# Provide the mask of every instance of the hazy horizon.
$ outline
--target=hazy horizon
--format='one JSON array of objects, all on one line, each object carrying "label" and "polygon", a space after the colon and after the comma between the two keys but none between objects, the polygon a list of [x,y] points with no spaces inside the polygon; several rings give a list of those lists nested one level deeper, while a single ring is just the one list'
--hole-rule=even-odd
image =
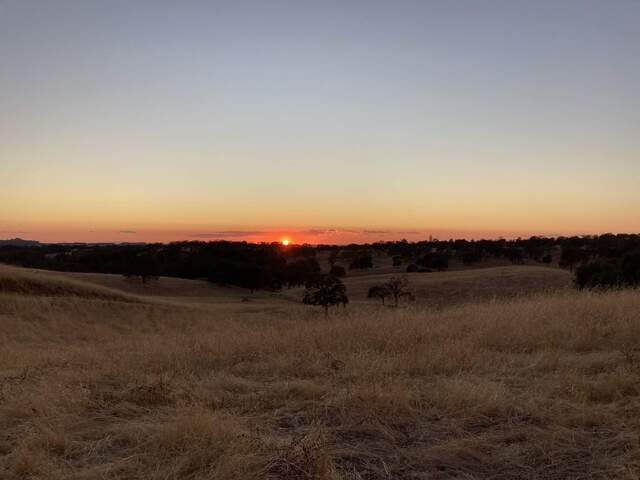
[{"label": "hazy horizon", "polygon": [[640,1],[488,2],[357,1],[343,2],[60,1],[0,0],[0,179],[0,239],[22,237],[48,242],[95,241],[133,242],[223,238],[274,242],[286,237],[297,243],[345,243],[407,238],[485,238],[640,231]]}]

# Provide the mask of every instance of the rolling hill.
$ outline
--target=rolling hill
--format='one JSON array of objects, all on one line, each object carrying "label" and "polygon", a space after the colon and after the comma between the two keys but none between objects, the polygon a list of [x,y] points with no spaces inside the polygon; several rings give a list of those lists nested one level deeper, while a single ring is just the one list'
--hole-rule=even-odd
[{"label": "rolling hill", "polygon": [[[567,276],[524,267],[410,277],[419,294],[432,295],[439,289],[459,289],[454,304],[443,309],[428,306],[452,304],[426,297],[411,308],[385,308],[361,299],[369,285],[386,277],[347,279],[355,301],[346,310],[336,309],[328,318],[287,298],[292,292],[276,295],[261,292],[248,302],[241,301],[246,292],[162,278],[141,295],[121,277],[57,274],[0,267],[0,477],[8,479],[296,479],[341,480],[401,478],[468,479],[542,478],[547,479],[637,478],[640,473],[640,350],[640,294],[634,290],[594,293],[563,289]],[[510,286],[518,283],[501,302],[486,301]],[[482,298],[474,301],[468,287]]]}]

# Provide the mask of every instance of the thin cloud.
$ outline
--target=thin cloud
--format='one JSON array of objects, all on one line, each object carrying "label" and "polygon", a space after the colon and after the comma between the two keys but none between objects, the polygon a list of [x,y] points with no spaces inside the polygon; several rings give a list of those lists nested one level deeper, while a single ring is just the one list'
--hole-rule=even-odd
[{"label": "thin cloud", "polygon": [[299,233],[301,233],[305,235],[317,236],[324,235],[329,235],[337,233],[337,231],[332,229],[331,230],[325,229],[307,229],[309,230],[304,230]]},{"label": "thin cloud", "polygon": [[202,233],[195,233],[190,235],[191,238],[233,238],[251,236],[255,236],[265,234],[265,232],[261,231],[241,231],[231,230],[229,231],[208,232]]},{"label": "thin cloud", "polygon": [[119,233],[126,234],[137,234],[137,231],[131,230],[120,230]]}]

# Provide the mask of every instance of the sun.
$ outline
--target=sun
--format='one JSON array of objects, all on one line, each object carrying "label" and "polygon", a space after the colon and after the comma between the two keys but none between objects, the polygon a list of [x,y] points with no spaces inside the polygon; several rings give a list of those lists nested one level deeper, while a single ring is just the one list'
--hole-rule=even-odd
[{"label": "sun", "polygon": [[285,238],[281,240],[281,244],[284,246],[288,246],[290,244],[290,240],[287,238]]}]

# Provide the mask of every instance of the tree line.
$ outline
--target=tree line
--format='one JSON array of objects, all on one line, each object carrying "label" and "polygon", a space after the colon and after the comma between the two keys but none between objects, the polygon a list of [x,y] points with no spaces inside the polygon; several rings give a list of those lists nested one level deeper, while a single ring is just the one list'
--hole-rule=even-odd
[{"label": "tree line", "polygon": [[[375,260],[386,256],[397,270],[412,273],[424,273],[447,270],[453,261],[470,266],[497,259],[516,265],[526,263],[556,265],[574,272],[578,288],[609,287],[638,285],[640,273],[640,234],[606,234],[597,236],[545,237],[536,236],[524,239],[470,240],[439,240],[378,242],[369,244],[283,246],[278,243],[254,243],[221,241],[205,242],[176,242],[168,244],[86,245],[38,244],[0,245],[0,262],[28,267],[63,271],[123,274],[146,282],[160,276],[167,276],[196,279],[206,279],[217,284],[237,286],[252,290],[292,288],[319,281],[327,269],[331,277],[342,278],[352,271],[376,268]],[[329,263],[324,269],[319,261],[320,255]]]}]

